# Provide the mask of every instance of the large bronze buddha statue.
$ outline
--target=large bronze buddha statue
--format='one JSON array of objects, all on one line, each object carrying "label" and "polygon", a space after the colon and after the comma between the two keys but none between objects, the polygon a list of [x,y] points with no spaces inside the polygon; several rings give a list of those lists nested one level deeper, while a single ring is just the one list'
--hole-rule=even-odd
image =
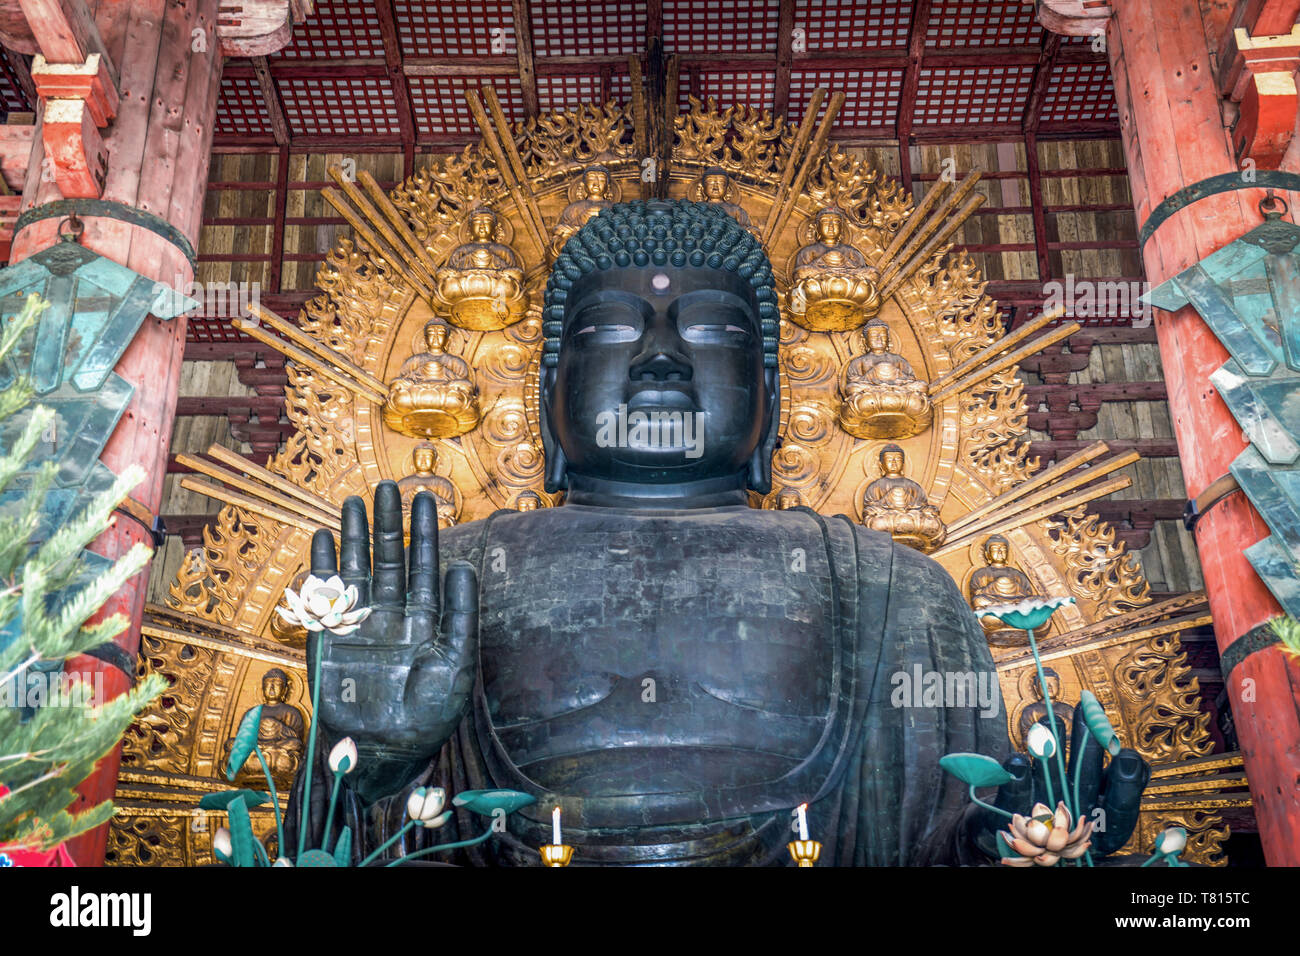
[{"label": "large bronze buddha statue", "polygon": [[[914,669],[995,673],[981,627],[942,566],[884,534],[803,508],[751,509],[746,493],[769,494],[778,426],[778,312],[771,267],[760,243],[718,204],[652,201],[616,204],[586,223],[568,242],[550,274],[543,315],[541,418],[548,493],[566,492],[561,506],[511,511],[439,531],[432,496],[415,495],[409,547],[404,549],[399,493],[391,481],[376,486],[372,529],[360,497],[344,502],[340,554],[329,531],[318,532],[311,547],[314,574],[340,574],[374,611],[355,633],[325,640],[319,720],[328,739],[351,735],[361,754],[335,825],[352,825],[359,855],[399,830],[412,787],[511,788],[537,796],[537,803],[508,817],[508,830],[452,860],[479,865],[536,865],[559,805],[575,865],[790,865],[791,811],[803,802],[824,865],[898,865],[995,861],[992,832],[1004,822],[970,803],[965,786],[938,767],[946,752],[1007,753],[1006,715],[1000,697],[992,717],[971,706],[894,708],[889,676]],[[414,830],[386,852],[390,856],[475,835],[482,825],[464,811],[439,831]],[[997,800],[1024,813],[1032,804],[1028,762],[1016,754]],[[329,771],[318,761],[309,845],[319,845]],[[603,424],[621,409],[664,427],[609,435]],[[1116,785],[1105,800],[1137,799]],[[289,832],[300,816],[301,773]]]}]

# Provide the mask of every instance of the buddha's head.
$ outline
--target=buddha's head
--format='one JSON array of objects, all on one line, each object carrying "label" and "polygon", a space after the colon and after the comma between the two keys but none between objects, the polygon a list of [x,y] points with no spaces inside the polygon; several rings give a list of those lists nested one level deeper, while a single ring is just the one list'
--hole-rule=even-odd
[{"label": "buddha's head", "polygon": [[497,229],[497,217],[494,211],[487,207],[479,207],[471,214],[469,222],[469,232],[472,239],[478,242],[493,242]]},{"label": "buddha's head", "polygon": [[875,354],[880,354],[888,351],[890,330],[887,324],[883,320],[874,319],[866,323],[863,329],[864,338],[868,351]]},{"label": "buddha's head", "polygon": [[605,209],[571,237],[550,273],[543,316],[542,435],[547,460],[546,487],[550,493],[569,486],[570,477],[636,486],[640,496],[669,497],[670,486],[714,480],[765,494],[770,490],[771,456],[776,440],[778,310],[770,263],[759,242],[720,208],[706,203],[666,200],[620,203]]},{"label": "buddha's head", "polygon": [[583,177],[583,185],[588,199],[595,200],[604,200],[608,198],[607,194],[610,182],[610,173],[607,167],[600,164],[586,168]]},{"label": "buddha's head", "polygon": [[287,697],[289,686],[288,676],[284,671],[278,668],[271,668],[264,675],[262,679],[262,692],[265,703],[280,703]]},{"label": "buddha's head", "polygon": [[706,200],[713,202],[721,202],[725,200],[730,184],[730,177],[721,167],[709,167],[703,174],[701,180],[703,194]]},{"label": "buddha's head", "polygon": [[778,509],[783,510],[787,510],[798,507],[802,504],[801,497],[798,492],[787,490],[783,490],[778,496]]},{"label": "buddha's head", "polygon": [[437,458],[437,450],[435,445],[429,442],[420,442],[413,451],[413,463],[416,475],[431,475],[435,470]]},{"label": "buddha's head", "polygon": [[884,446],[879,453],[879,464],[884,475],[888,477],[897,477],[902,475],[905,459],[903,449],[896,444],[891,443]]},{"label": "buddha's head", "polygon": [[518,495],[515,501],[515,510],[520,511],[533,511],[538,509],[540,505],[540,498],[535,492],[525,491]]},{"label": "buddha's head", "polygon": [[427,351],[436,352],[444,352],[449,336],[449,327],[435,320],[426,324],[424,328],[424,338]]},{"label": "buddha's head", "polygon": [[820,211],[816,220],[816,229],[819,240],[826,245],[836,245],[840,243],[844,232],[844,217],[838,208],[829,207]]},{"label": "buddha's head", "polygon": [[[1048,692],[1054,701],[1059,701],[1061,697],[1060,676],[1055,670],[1049,667],[1044,667],[1044,676],[1046,680]],[[1043,700],[1042,688],[1036,678],[1033,682],[1035,695],[1039,700]]]},{"label": "buddha's head", "polygon": [[992,535],[985,541],[984,552],[985,559],[991,567],[1005,567],[1009,558],[1009,540],[1001,535]]}]

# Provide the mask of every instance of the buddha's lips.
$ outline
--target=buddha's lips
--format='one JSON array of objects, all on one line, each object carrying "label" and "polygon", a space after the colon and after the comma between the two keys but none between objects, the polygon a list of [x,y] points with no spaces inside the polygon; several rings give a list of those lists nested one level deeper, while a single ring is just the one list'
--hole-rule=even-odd
[{"label": "buddha's lips", "polygon": [[676,387],[670,383],[662,383],[652,387],[642,387],[632,393],[626,403],[628,408],[658,407],[663,408],[676,408],[686,410],[696,410],[695,401],[688,391],[680,387]]}]

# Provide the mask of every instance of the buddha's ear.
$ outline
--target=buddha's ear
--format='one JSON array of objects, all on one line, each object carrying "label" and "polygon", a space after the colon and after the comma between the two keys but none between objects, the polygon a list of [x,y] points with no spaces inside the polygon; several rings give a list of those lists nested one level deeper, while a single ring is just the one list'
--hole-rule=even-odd
[{"label": "buddha's ear", "polygon": [[764,368],[764,383],[766,398],[764,413],[767,426],[762,438],[751,459],[747,484],[749,489],[760,495],[768,495],[772,490],[772,458],[778,442],[780,397],[779,392],[779,369],[775,367]]},{"label": "buddha's ear", "polygon": [[544,460],[544,489],[549,495],[568,488],[567,475],[567,463],[563,452],[553,435],[549,423],[556,376],[556,368],[543,366],[540,377],[539,428],[542,441]]}]

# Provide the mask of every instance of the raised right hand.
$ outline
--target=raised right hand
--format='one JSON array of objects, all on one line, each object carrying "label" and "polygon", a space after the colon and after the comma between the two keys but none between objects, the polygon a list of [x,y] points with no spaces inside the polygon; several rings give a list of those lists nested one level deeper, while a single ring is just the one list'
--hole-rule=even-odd
[{"label": "raised right hand", "polygon": [[[447,569],[440,594],[436,500],[427,492],[417,493],[412,504],[409,563],[404,545],[400,494],[394,481],[382,481],[375,490],[372,567],[371,532],[362,498],[349,496],[342,506],[341,552],[337,560],[332,532],[318,529],[312,540],[311,573],[324,579],[338,572],[345,584],[358,587],[358,606],[371,606],[372,612],[355,632],[342,637],[324,632],[318,720],[331,739],[351,736],[359,747],[358,767],[347,780],[367,801],[394,791],[434,755],[455,730],[469,707],[478,650],[478,583],[473,566],[457,561]],[[308,675],[315,674],[316,635],[308,639]]]}]

